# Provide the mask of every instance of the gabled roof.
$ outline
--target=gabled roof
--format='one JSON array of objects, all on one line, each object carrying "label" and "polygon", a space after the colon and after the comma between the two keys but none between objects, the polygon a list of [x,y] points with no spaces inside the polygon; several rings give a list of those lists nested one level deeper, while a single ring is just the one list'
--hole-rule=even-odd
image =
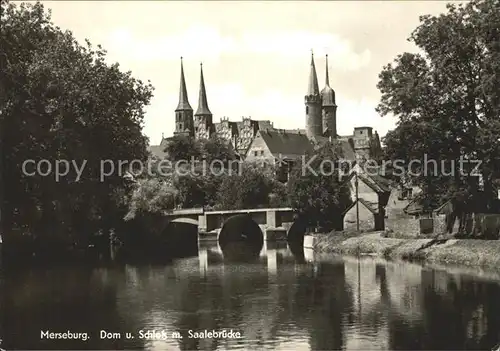
[{"label": "gabled roof", "polygon": [[375,203],[370,202],[362,198],[358,198],[358,200],[353,201],[353,203],[343,212],[343,216],[355,206],[357,201],[361,204],[373,214],[377,214],[378,212],[377,204]]},{"label": "gabled roof", "polygon": [[[424,206],[423,204],[424,194],[421,192],[415,196],[403,210],[404,213],[410,215],[414,215],[421,214],[425,211],[423,211]],[[439,209],[440,210],[446,205],[447,201],[443,201],[442,203],[436,204],[430,208],[429,212],[433,212]]]},{"label": "gabled roof", "polygon": [[382,176],[374,174],[368,174],[364,173],[366,174],[359,174],[359,178],[363,180],[368,186],[378,193],[389,192],[391,192],[392,188],[391,190],[390,182],[382,177]]},{"label": "gabled roof", "polygon": [[[381,176],[377,176],[369,174],[359,173],[358,174],[358,180],[361,181],[369,187],[375,192],[378,194],[387,194],[391,192],[392,190],[390,186],[388,185],[381,185],[381,180],[374,180],[378,177],[382,178]],[[357,171],[352,171],[349,176],[346,180],[346,182],[351,181],[351,179],[355,176],[356,172]]]},{"label": "gabled roof", "polygon": [[356,155],[354,150],[351,144],[346,140],[339,140],[342,150],[343,154],[343,158],[346,160],[356,160]]},{"label": "gabled roof", "polygon": [[259,120],[255,121],[258,123],[258,129],[261,130],[270,129],[274,129],[273,124],[268,120]]},{"label": "gabled roof", "polygon": [[287,133],[291,133],[302,134],[306,135],[306,129],[285,129],[283,130]]},{"label": "gabled roof", "polygon": [[[345,160],[352,161],[356,160],[356,155],[355,151],[352,146],[348,141],[340,139],[335,140],[339,143],[342,151],[342,156],[341,158]],[[330,141],[330,138],[325,136],[312,136],[311,138],[317,145],[321,145]]]},{"label": "gabled roof", "polygon": [[313,147],[312,143],[309,140],[306,135],[302,134],[281,132],[274,130],[269,130],[265,131],[260,131],[258,132],[266,144],[270,151],[273,155],[277,154],[290,155],[304,155],[308,151],[312,151]]}]

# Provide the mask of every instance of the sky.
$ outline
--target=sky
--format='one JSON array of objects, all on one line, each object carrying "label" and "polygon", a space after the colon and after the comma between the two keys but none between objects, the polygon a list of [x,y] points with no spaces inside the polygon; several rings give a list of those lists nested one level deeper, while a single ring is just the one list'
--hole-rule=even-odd
[{"label": "sky", "polygon": [[404,52],[416,52],[417,48],[406,40],[418,25],[420,15],[445,13],[446,1],[238,1],[233,2],[205,1],[43,1],[44,5],[52,10],[52,21],[61,28],[70,30],[82,44],[87,37],[93,45],[101,44],[107,51],[109,63],[118,62],[123,70],[132,71],[133,76],[144,81],[150,80],[155,89],[153,98],[146,111],[143,131],[150,139],[150,144],[159,144],[162,135],[171,136],[174,129],[174,111],[178,103],[180,72],[180,57],[183,57],[189,101],[195,111],[198,105],[200,66],[202,61],[209,106],[215,123],[225,116],[237,122],[244,116],[259,120],[271,120],[276,128],[305,128],[305,109],[304,102],[310,69],[311,50],[313,51],[321,90],[325,84],[325,54],[329,55],[330,85],[336,92],[338,133],[349,136],[355,126],[371,126],[382,136],[395,126],[395,117],[382,117],[374,111],[381,97],[376,85],[382,68]]}]

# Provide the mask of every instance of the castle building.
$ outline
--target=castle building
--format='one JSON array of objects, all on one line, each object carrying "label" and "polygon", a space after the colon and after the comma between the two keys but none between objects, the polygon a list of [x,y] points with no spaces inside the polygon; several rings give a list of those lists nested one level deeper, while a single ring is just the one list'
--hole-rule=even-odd
[{"label": "castle building", "polygon": [[[175,113],[175,127],[174,136],[186,136],[198,139],[207,139],[214,135],[227,141],[240,156],[251,159],[276,155],[279,150],[286,150],[287,157],[293,158],[304,154],[309,147],[303,145],[313,145],[329,140],[336,139],[340,141],[346,158],[366,159],[377,157],[381,151],[380,141],[377,132],[370,127],[355,127],[352,135],[342,136],[337,135],[337,107],[334,90],[330,87],[328,67],[328,54],[326,57],[325,86],[320,92],[314,58],[311,54],[310,72],[307,90],[304,100],[305,106],[305,129],[287,130],[275,128],[272,122],[268,120],[256,120],[249,117],[242,117],[241,121],[231,121],[226,117],[222,117],[219,123],[214,123],[212,113],[209,108],[202,64],[200,68],[200,76],[198,106],[194,114],[188,99],[183,63],[181,57],[181,70],[179,100]],[[160,145],[150,145],[150,151],[154,157],[161,158],[166,157],[164,150],[170,139],[162,137]]]}]

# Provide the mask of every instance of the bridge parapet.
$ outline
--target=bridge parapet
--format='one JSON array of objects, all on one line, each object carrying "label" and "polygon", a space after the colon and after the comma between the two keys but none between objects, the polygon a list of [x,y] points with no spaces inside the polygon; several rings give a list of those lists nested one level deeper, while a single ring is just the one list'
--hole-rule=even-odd
[{"label": "bridge parapet", "polygon": [[229,210],[207,211],[205,211],[205,214],[211,215],[212,214],[243,214],[247,213],[264,212],[268,212],[272,211],[283,212],[294,211],[292,210],[294,209],[286,207],[288,208],[261,208],[247,209]]},{"label": "bridge parapet", "polygon": [[204,213],[204,209],[201,207],[199,208],[194,208],[180,209],[176,209],[163,213],[167,216],[171,216],[188,215],[199,215]]}]

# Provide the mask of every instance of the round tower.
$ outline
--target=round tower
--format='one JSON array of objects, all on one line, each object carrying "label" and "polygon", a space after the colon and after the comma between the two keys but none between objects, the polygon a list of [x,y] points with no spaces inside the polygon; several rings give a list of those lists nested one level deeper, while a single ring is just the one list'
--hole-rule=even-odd
[{"label": "round tower", "polygon": [[306,135],[310,138],[322,135],[322,100],[321,95],[319,89],[318,81],[316,72],[313,53],[311,56],[311,68],[308,87],[307,95],[305,96],[306,118]]}]

